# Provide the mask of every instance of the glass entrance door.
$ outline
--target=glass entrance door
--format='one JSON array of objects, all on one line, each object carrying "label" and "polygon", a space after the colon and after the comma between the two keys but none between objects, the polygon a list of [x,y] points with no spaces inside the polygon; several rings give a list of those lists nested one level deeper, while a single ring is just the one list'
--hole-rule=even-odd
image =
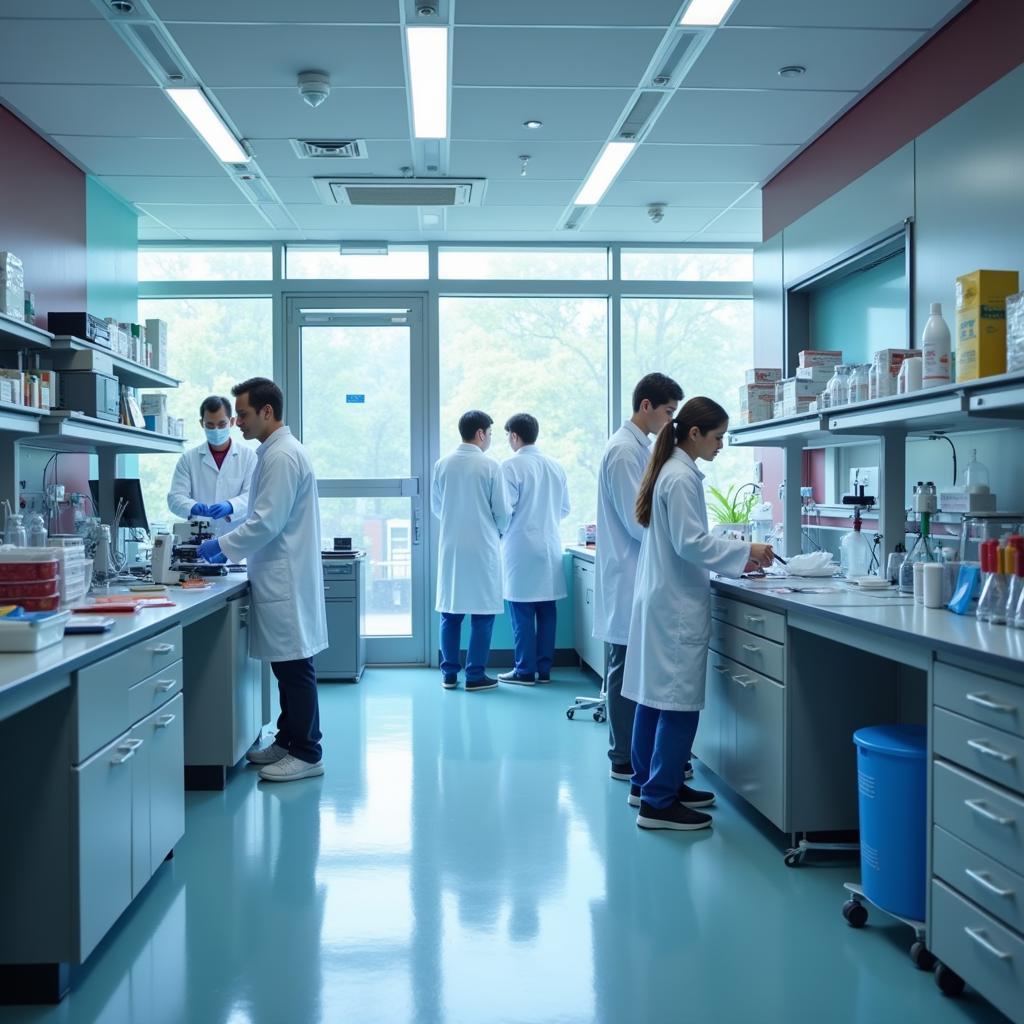
[{"label": "glass entrance door", "polygon": [[367,639],[367,660],[376,664],[421,664],[427,662],[426,560],[423,521],[427,455],[425,347],[421,296],[292,296],[287,299],[287,368],[289,425],[301,436],[317,473],[324,547],[330,548],[335,537],[351,537],[352,547],[365,552],[362,630]]}]

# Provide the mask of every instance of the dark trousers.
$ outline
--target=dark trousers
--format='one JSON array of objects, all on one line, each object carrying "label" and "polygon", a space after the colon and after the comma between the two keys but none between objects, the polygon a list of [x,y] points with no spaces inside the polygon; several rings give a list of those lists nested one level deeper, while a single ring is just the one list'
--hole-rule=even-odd
[{"label": "dark trousers", "polygon": [[287,661],[271,662],[271,668],[278,682],[281,713],[278,719],[275,743],[288,750],[290,754],[301,760],[314,764],[322,759],[317,682],[312,658]]},{"label": "dark trousers", "polygon": [[554,656],[557,618],[556,604],[554,600],[533,602],[508,602],[515,648],[515,670],[518,675],[533,677],[535,673],[545,677],[550,676]]},{"label": "dark trousers", "polygon": [[659,710],[637,703],[632,736],[632,750],[633,784],[640,787],[642,800],[653,807],[664,809],[672,805],[684,781],[685,765],[690,758],[692,745],[698,725],[699,711],[673,711]]},{"label": "dark trousers", "polygon": [[[471,627],[469,641],[467,645],[467,658],[465,670],[466,681],[478,681],[484,678],[489,653],[495,615],[472,614],[471,619]],[[457,675],[460,669],[461,630],[464,614],[442,612],[440,632],[440,667],[443,675],[449,676]]]},{"label": "dark trousers", "polygon": [[609,726],[609,744],[608,755],[612,765],[625,765],[630,763],[632,737],[636,704],[621,694],[625,659],[627,650],[626,645],[606,643],[606,676],[605,681],[607,714]]}]

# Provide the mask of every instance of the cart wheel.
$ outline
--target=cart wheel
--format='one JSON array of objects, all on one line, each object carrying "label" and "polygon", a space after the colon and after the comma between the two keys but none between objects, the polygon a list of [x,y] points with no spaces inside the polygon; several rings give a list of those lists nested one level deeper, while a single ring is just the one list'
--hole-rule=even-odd
[{"label": "cart wheel", "polygon": [[961,995],[965,987],[965,982],[958,974],[944,964],[939,963],[935,972],[935,982],[945,996],[954,997]]},{"label": "cart wheel", "polygon": [[606,719],[606,714],[602,711],[599,710],[594,712],[593,717],[594,722],[603,723]]},{"label": "cart wheel", "polygon": [[868,918],[868,913],[867,909],[863,904],[856,900],[851,899],[845,902],[842,909],[843,917],[851,927],[859,929],[863,927],[867,922]]},{"label": "cart wheel", "polygon": [[802,862],[802,855],[798,852],[789,851],[785,856],[784,861],[785,866],[793,868],[801,866]]},{"label": "cart wheel", "polygon": [[566,717],[571,721],[574,719],[575,709],[571,708],[566,710]]},{"label": "cart wheel", "polygon": [[926,972],[931,971],[935,968],[937,961],[934,955],[927,948],[923,941],[918,940],[913,943],[910,949],[910,957],[913,963],[918,969]]}]

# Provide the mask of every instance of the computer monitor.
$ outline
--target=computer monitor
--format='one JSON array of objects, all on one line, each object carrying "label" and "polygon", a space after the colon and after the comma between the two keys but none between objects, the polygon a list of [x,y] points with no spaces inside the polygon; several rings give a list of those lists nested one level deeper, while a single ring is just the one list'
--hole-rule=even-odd
[{"label": "computer monitor", "polygon": [[122,498],[126,503],[125,510],[120,522],[120,527],[128,529],[141,529],[149,533],[149,524],[145,509],[139,478],[117,478],[114,482],[114,508],[99,510],[98,480],[89,481],[94,510],[99,514],[102,510],[102,519],[112,517]]}]

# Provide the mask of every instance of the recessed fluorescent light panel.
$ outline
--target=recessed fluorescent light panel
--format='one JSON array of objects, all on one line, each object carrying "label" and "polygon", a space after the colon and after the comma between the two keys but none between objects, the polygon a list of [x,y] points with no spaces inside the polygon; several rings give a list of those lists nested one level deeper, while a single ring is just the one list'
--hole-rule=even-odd
[{"label": "recessed fluorescent light panel", "polygon": [[609,142],[605,148],[600,158],[588,177],[575,201],[575,205],[593,205],[599,202],[631,154],[636,144],[632,142]]},{"label": "recessed fluorescent light panel", "polygon": [[175,88],[165,90],[169,97],[221,161],[232,164],[246,163],[251,159],[217,113],[201,90],[197,88]]},{"label": "recessed fluorescent light panel", "polygon": [[680,20],[680,25],[701,26],[719,26],[725,18],[733,4],[734,0],[692,0]]},{"label": "recessed fluorescent light panel", "polygon": [[416,26],[406,28],[410,84],[412,95],[414,133],[416,138],[437,139],[447,137],[449,72],[448,63],[448,27]]}]

